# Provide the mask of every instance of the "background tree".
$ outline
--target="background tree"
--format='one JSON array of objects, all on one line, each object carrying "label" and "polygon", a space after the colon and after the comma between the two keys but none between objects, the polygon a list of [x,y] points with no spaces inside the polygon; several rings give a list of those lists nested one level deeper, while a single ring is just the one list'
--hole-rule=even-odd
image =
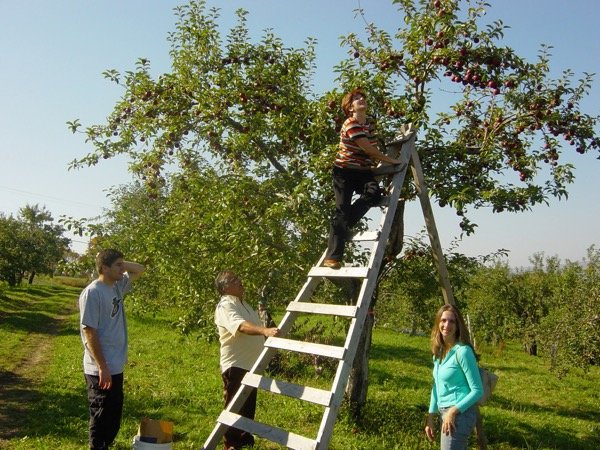
[{"label": "background tree", "polygon": [[0,214],[0,279],[6,281],[10,287],[15,286],[20,283],[23,275],[26,269],[26,236],[24,232],[23,224],[11,216],[7,217]]},{"label": "background tree", "polygon": [[[431,326],[431,318],[432,312],[439,308],[440,298],[437,269],[431,256],[431,247],[426,241],[426,233],[423,231],[416,236],[408,239],[404,247],[402,257],[396,259],[393,264],[388,264],[387,268],[390,272],[386,274],[380,286],[380,299],[378,300],[377,317],[394,328],[407,330],[411,335],[419,333],[429,333]],[[499,256],[498,253],[475,258],[466,256],[454,250],[456,243],[455,241],[446,252],[447,265],[454,293],[460,307],[464,306],[466,300],[464,293],[473,277],[484,268],[483,261]]]},{"label": "background tree", "polygon": [[521,341],[524,349],[532,356],[537,356],[538,344],[542,332],[541,325],[551,309],[559,270],[559,262],[556,257],[546,259],[539,253],[530,258],[535,267],[528,269],[511,270],[507,264],[498,260],[492,266],[482,266],[470,280],[467,288],[464,293],[468,313],[470,317],[475,339],[496,345],[511,339]]},{"label": "background tree", "polygon": [[[238,11],[238,25],[222,39],[217,26],[218,12],[197,0],[177,8],[177,29],[170,35],[172,72],[152,78],[149,60],[139,59],[134,71],[107,70],[104,75],[125,89],[105,125],[91,125],[84,130],[95,150],[71,164],[79,168],[125,152],[131,159],[131,170],[147,192],[146,208],[159,214],[143,228],[157,241],[141,241],[136,229],[123,229],[120,239],[130,236],[132,246],[153,260],[166,285],[173,283],[169,266],[182,257],[182,281],[171,286],[167,300],[184,296],[189,317],[205,324],[214,296],[209,283],[217,269],[233,265],[249,282],[250,292],[258,293],[265,285],[277,287],[277,300],[283,303],[324,247],[331,200],[329,171],[342,118],[339,106],[340,92],[361,85],[368,91],[371,110],[384,141],[392,139],[401,123],[413,122],[419,130],[418,148],[427,184],[441,206],[451,205],[461,218],[460,228],[469,235],[476,227],[467,217],[469,209],[487,206],[496,211],[524,211],[552,197],[564,197],[573,178],[573,167],[560,157],[567,148],[583,154],[600,146],[595,130],[598,118],[583,113],[578,105],[590,89],[590,74],[575,82],[570,71],[558,79],[551,79],[549,47],[542,47],[537,61],[529,63],[501,43],[505,27],[502,22],[484,23],[486,5],[483,1],[429,0],[397,0],[400,28],[391,32],[368,23],[366,43],[352,33],[342,40],[350,54],[337,68],[340,89],[318,95],[311,91],[315,40],[307,40],[305,49],[289,49],[269,30],[257,44],[250,41],[244,11]],[[152,219],[137,209],[120,209],[126,198],[117,197],[111,240],[123,222]],[[390,250],[386,261],[391,264],[402,251],[402,239]],[[441,98],[449,107],[434,115],[434,98]],[[402,230],[404,208],[400,205],[395,227]],[[407,185],[403,202],[414,199],[414,187]],[[81,128],[78,120],[69,123],[74,132]],[[367,344],[360,365],[366,368]],[[370,321],[363,336],[370,336]]]},{"label": "background tree", "polygon": [[485,342],[497,345],[511,339],[520,339],[518,317],[514,311],[516,300],[518,296],[516,287],[512,282],[512,276],[510,268],[505,262],[496,261],[490,266],[481,266],[470,280],[469,285],[463,294],[468,306],[467,312],[470,318],[474,338],[479,342]]},{"label": "background tree", "polygon": [[47,209],[36,204],[37,205],[27,205],[19,210],[19,216],[26,226],[27,242],[25,245],[26,251],[25,253],[26,257],[25,265],[29,275],[28,281],[31,285],[36,273],[53,274],[58,263],[69,250],[70,240],[62,235],[66,230],[60,225],[53,224],[54,220],[51,214]]},{"label": "background tree", "polygon": [[531,259],[533,266],[530,270],[511,271],[507,265],[497,262],[493,265],[480,267],[469,281],[469,287],[463,292],[475,339],[496,345],[509,340],[521,341],[525,350],[531,355],[547,356],[551,362],[551,369],[559,376],[563,376],[575,367],[586,369],[597,363],[600,352],[600,337],[597,327],[600,298],[598,294],[598,266],[599,257],[598,250],[593,246],[588,249],[588,257],[582,262],[562,262],[555,257],[545,257],[541,254],[533,255]]},{"label": "background tree", "polygon": [[559,376],[563,376],[576,367],[586,370],[592,365],[598,365],[600,361],[600,251],[592,245],[588,250],[588,256],[581,264],[568,262],[563,269],[558,283],[551,300],[553,307],[547,316],[543,318],[540,339],[543,345],[543,350],[550,358],[552,365],[552,370]]},{"label": "background tree", "polygon": [[51,213],[43,207],[27,205],[20,210],[18,218],[0,216],[0,278],[6,280],[11,287],[20,284],[25,274],[29,273],[29,285],[33,282],[36,273],[40,273],[52,275],[57,265],[68,250],[70,240],[63,236],[64,230],[61,225],[54,225]]}]

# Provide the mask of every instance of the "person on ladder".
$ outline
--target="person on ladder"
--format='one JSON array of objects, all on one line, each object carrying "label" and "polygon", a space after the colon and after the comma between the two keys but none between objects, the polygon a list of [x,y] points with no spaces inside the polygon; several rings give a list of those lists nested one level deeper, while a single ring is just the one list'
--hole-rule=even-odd
[{"label": "person on ladder", "polygon": [[[366,95],[362,89],[358,88],[349,92],[343,97],[341,105],[343,110],[347,117],[341,129],[339,148],[334,162],[333,173],[333,182],[336,204],[336,208],[331,223],[328,244],[328,251],[323,266],[335,269],[340,269],[346,242],[349,238],[351,228],[356,225],[372,206],[376,206],[381,198],[381,189],[372,172],[375,165],[375,160],[394,165],[399,165],[400,161],[384,154],[378,148],[378,142],[374,133],[374,126],[367,118],[367,102]],[[352,203],[353,193],[357,193],[361,196]]]}]

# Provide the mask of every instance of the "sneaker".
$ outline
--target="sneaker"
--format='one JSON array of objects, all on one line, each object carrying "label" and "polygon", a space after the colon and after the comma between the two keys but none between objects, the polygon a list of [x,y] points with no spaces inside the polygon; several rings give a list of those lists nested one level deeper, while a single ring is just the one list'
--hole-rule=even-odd
[{"label": "sneaker", "polygon": [[340,269],[341,267],[341,262],[333,259],[325,259],[323,262],[323,266],[326,267],[333,269]]}]

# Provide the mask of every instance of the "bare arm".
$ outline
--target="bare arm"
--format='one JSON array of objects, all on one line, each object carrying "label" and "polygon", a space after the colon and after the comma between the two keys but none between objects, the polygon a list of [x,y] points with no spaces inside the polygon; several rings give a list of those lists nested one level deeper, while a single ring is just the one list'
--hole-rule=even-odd
[{"label": "bare arm", "polygon": [[83,333],[85,337],[86,344],[99,369],[99,387],[102,389],[110,389],[112,382],[112,378],[105,359],[96,329],[87,326],[83,326]]},{"label": "bare arm", "polygon": [[370,143],[366,137],[358,137],[354,142],[371,158],[377,159],[377,160],[391,164],[400,164],[401,162],[400,160],[392,158],[388,156],[383,153]]},{"label": "bare arm", "polygon": [[260,326],[255,325],[249,321],[245,321],[239,326],[238,330],[244,334],[253,335],[261,335],[267,337],[272,337],[280,335],[280,330],[277,328],[267,328]]},{"label": "bare arm", "polygon": [[125,261],[123,262],[125,271],[129,274],[130,281],[134,281],[138,279],[142,274],[145,270],[145,267],[141,264],[135,262]]}]

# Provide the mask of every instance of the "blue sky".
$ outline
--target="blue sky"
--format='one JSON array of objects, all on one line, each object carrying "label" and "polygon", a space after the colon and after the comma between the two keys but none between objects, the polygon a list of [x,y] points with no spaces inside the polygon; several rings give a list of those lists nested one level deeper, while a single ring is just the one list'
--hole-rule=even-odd
[{"label": "blue sky", "polygon": [[[67,120],[79,118],[83,124],[102,123],[121,94],[120,88],[103,79],[101,71],[112,68],[122,71],[132,69],[138,57],[150,58],[154,74],[169,71],[167,32],[174,29],[175,19],[172,8],[184,2],[171,0],[105,0],[97,2],[83,2],[79,0],[31,0],[24,2],[0,1],[0,213],[15,214],[26,204],[43,204],[55,216],[93,217],[109,206],[105,189],[130,181],[126,160],[120,158],[101,162],[99,166],[67,172],[68,162],[91,151],[80,136],[71,134],[66,125]],[[576,167],[576,179],[567,201],[555,201],[522,214],[493,214],[486,209],[472,215],[479,226],[476,236],[465,238],[458,250],[468,255],[486,254],[500,248],[510,250],[509,262],[513,266],[527,266],[529,257],[536,252],[571,260],[581,259],[590,245],[600,243],[599,221],[600,163],[596,154],[579,155],[567,152]],[[523,56],[534,58],[542,42],[553,46],[552,70],[557,75],[570,67],[578,77],[584,72],[600,73],[600,2],[592,0],[488,0],[492,5],[487,20],[501,19],[512,28],[506,31],[505,42]],[[317,38],[318,67],[315,80],[315,92],[326,90],[334,86],[333,66],[346,55],[339,43],[339,36],[351,32],[362,32],[364,22],[353,13],[359,0],[305,0],[301,4],[285,0],[231,0],[218,2],[213,0],[208,5],[221,7],[221,23],[225,31],[234,24],[234,10],[240,7],[249,10],[248,25],[257,38],[265,28],[272,28],[287,46],[301,46],[308,35]],[[392,32],[399,26],[400,17],[389,0],[360,0],[369,20]],[[458,217],[449,210],[433,206],[443,247],[459,234]],[[419,206],[415,204],[407,209],[407,235],[414,235],[424,226]],[[584,111],[600,115],[600,82],[596,79],[590,96],[584,103]],[[76,242],[74,248],[82,252],[85,244]]]}]

